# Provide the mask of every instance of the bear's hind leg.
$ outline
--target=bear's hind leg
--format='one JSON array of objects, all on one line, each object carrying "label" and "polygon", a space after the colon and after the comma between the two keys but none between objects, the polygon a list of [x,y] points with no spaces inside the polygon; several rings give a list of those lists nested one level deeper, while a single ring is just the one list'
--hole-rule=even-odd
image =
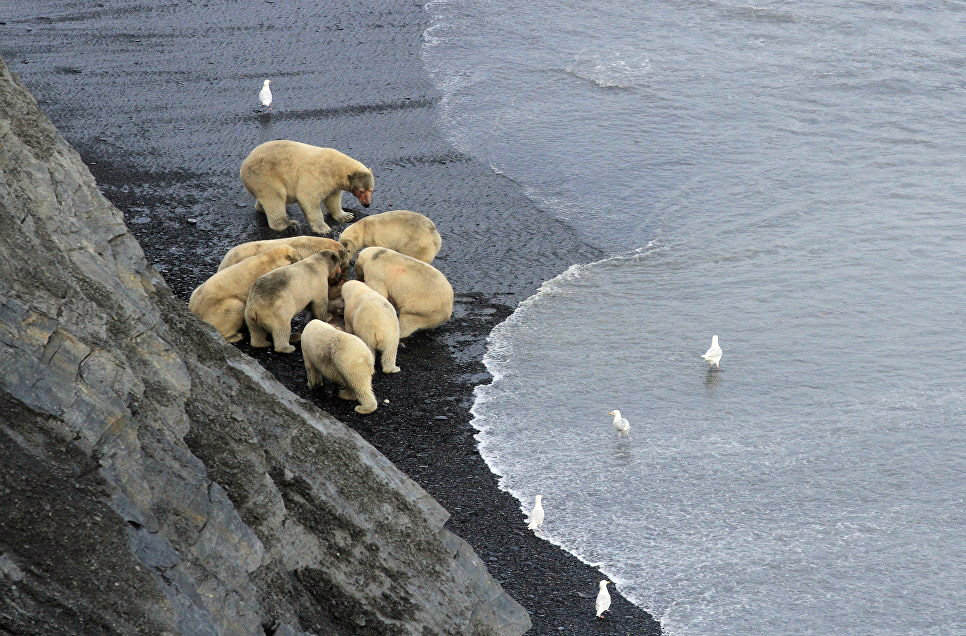
[{"label": "bear's hind leg", "polygon": [[290,353],[294,352],[296,348],[290,344],[291,330],[291,323],[280,323],[272,327],[272,337],[275,351],[281,353]]},{"label": "bear's hind leg", "polygon": [[300,228],[298,222],[291,220],[287,217],[286,206],[286,198],[284,194],[275,193],[264,195],[258,199],[267,218],[270,228],[278,232],[291,231],[297,233]]},{"label": "bear's hind leg", "polygon": [[307,378],[307,384],[310,389],[322,385],[322,376],[314,366],[308,359],[304,360]]},{"label": "bear's hind leg", "polygon": [[254,318],[246,312],[245,319],[250,335],[250,346],[257,348],[261,348],[268,347],[270,344],[267,339],[267,331],[261,327]]},{"label": "bear's hind leg", "polygon": [[234,299],[226,299],[219,308],[212,323],[227,342],[232,343],[242,340],[242,336],[239,332],[244,322],[244,302]]},{"label": "bear's hind leg", "polygon": [[360,403],[353,409],[358,413],[363,414],[367,414],[376,410],[378,406],[377,401],[371,388],[371,377],[364,380],[360,380],[357,386],[354,387],[356,397]]},{"label": "bear's hind leg", "polygon": [[314,301],[311,303],[310,310],[314,319],[315,318],[324,321],[330,320],[331,316],[328,310],[328,301],[326,296],[323,301]]},{"label": "bear's hind leg", "polygon": [[381,364],[383,373],[387,374],[400,372],[402,370],[396,364],[396,360],[399,342],[399,338],[393,338],[385,343],[381,352]]},{"label": "bear's hind leg", "polygon": [[427,323],[426,317],[420,314],[416,314],[407,312],[401,312],[399,316],[399,327],[400,331],[399,335],[400,339],[407,337],[416,331],[425,328]]}]

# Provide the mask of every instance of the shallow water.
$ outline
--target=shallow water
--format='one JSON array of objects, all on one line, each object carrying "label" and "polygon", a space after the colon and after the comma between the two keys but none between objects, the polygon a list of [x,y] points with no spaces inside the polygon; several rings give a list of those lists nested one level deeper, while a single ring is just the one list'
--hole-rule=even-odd
[{"label": "shallow water", "polygon": [[[548,213],[561,217],[613,257],[571,269],[545,286],[492,334],[487,363],[497,380],[478,390],[475,412],[482,452],[505,486],[528,505],[538,491],[545,495],[545,536],[600,567],[635,602],[656,614],[670,634],[769,633],[950,633],[964,630],[966,435],[964,431],[963,294],[966,271],[963,84],[966,4],[945,2],[895,3],[774,2],[759,6],[722,2],[619,3],[614,0],[562,8],[555,2],[455,1],[429,4],[435,25],[426,33],[425,62],[444,91],[445,126],[456,144],[527,187]],[[721,371],[710,373],[700,357],[716,332],[724,352]],[[633,424],[630,439],[618,440],[606,412],[618,407]]]}]

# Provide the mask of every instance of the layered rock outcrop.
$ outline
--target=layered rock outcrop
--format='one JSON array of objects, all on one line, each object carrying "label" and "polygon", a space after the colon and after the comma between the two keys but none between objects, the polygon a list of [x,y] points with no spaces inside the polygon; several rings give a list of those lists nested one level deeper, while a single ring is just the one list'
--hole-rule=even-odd
[{"label": "layered rock outcrop", "polygon": [[0,629],[16,633],[365,634],[517,634],[529,628],[527,613],[492,579],[470,547],[443,527],[449,513],[348,427],[292,394],[248,357],[221,341],[212,329],[191,317],[146,260],[115,207],[103,198],[79,156],[62,139],[21,84],[0,61]]}]

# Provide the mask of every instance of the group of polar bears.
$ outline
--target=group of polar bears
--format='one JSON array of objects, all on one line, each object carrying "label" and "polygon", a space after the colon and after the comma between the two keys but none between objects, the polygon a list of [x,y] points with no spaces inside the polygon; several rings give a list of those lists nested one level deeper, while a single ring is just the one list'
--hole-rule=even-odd
[{"label": "group of polar bears", "polygon": [[[277,352],[294,353],[293,341],[301,345],[309,388],[322,384],[323,377],[341,386],[339,398],[358,401],[355,411],[367,415],[379,406],[372,390],[376,351],[380,354],[383,373],[400,372],[396,362],[399,341],[418,330],[436,327],[452,317],[454,295],[451,284],[431,263],[441,248],[441,237],[432,220],[414,211],[396,210],[366,217],[345,228],[338,241],[313,235],[248,242],[235,246],[224,255],[217,272],[195,289],[189,300],[189,310],[216,329],[229,343],[242,340],[241,327],[246,324],[252,347],[268,347],[272,343]],[[298,202],[314,232],[322,234],[332,231],[323,218],[322,203],[336,222],[349,222],[354,216],[341,209],[342,191],[352,192],[366,208],[370,205],[375,180],[367,166],[336,150],[281,139],[258,145],[243,162],[239,173],[246,188],[256,199],[256,210],[265,213],[272,230],[298,231],[299,224],[287,218],[286,203]],[[300,334],[292,337],[291,320],[307,308],[313,315]],[[331,324],[341,307],[345,328]],[[355,280],[348,280],[354,256]]]}]

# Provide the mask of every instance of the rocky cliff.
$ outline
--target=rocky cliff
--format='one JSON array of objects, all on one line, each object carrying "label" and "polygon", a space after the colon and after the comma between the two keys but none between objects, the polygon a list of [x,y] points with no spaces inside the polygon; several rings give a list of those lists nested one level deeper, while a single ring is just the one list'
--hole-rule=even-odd
[{"label": "rocky cliff", "polygon": [[443,527],[449,515],[443,508],[350,429],[288,391],[248,357],[220,341],[215,332],[190,316],[150,265],[116,209],[102,197],[81,158],[62,139],[21,84],[0,61],[0,629],[15,633],[366,634],[515,634],[530,628],[526,612],[492,579],[468,545]]}]

